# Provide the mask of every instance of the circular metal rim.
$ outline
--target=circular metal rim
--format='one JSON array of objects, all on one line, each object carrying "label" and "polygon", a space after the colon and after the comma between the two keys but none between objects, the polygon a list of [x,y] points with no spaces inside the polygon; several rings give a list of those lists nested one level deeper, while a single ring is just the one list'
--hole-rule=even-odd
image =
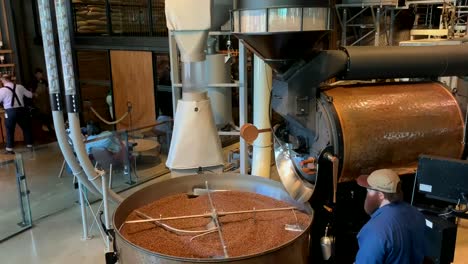
[{"label": "circular metal rim", "polygon": [[327,115],[333,137],[333,142],[330,144],[339,160],[338,173],[338,180],[341,176],[343,166],[344,156],[344,150],[343,145],[344,147],[343,133],[341,123],[332,100],[331,103],[329,100],[330,96],[326,95],[326,91],[322,91],[319,98],[318,102],[321,103]]},{"label": "circular metal rim", "polygon": [[[116,235],[125,243],[132,248],[137,251],[141,251],[149,255],[159,258],[176,261],[187,262],[212,263],[229,262],[236,261],[253,258],[260,256],[266,255],[282,249],[290,245],[296,241],[296,239],[302,236],[309,231],[314,218],[314,212],[308,203],[304,205],[305,209],[310,210],[310,212],[306,212],[310,217],[310,221],[307,228],[302,232],[294,239],[290,240],[283,244],[272,249],[260,253],[236,257],[219,259],[185,258],[161,254],[144,248],[136,245],[126,239],[120,232],[120,228],[116,228],[115,221],[115,216],[119,209],[120,205],[115,209],[112,219],[112,223],[114,227]],[[268,183],[272,185],[277,185],[276,187],[282,188],[285,192],[289,194],[281,183],[266,179],[258,176],[227,174],[223,174],[221,175],[216,175],[216,177],[234,177],[241,177],[254,179],[254,181],[262,182]],[[134,193],[122,201],[122,203],[133,197],[154,185],[150,185]],[[166,183],[170,181],[176,181],[187,177],[200,176],[198,175],[193,175],[175,178],[155,184],[158,184]]]}]

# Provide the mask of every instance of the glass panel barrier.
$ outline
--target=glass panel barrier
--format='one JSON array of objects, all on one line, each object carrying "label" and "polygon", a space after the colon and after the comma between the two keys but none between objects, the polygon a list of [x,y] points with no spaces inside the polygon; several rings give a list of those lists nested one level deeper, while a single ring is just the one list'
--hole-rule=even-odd
[{"label": "glass panel barrier", "polygon": [[85,142],[87,151],[93,163],[98,168],[105,170],[109,174],[111,188],[115,191],[122,191],[136,184],[142,183],[169,172],[165,165],[170,144],[172,133],[173,121],[169,118],[159,118],[163,121],[148,126],[130,130],[114,131],[106,131],[94,136],[89,136]]},{"label": "glass panel barrier", "polygon": [[0,169],[2,172],[0,178],[0,191],[2,194],[2,198],[0,201],[0,242],[9,238],[22,231],[31,227],[32,225],[32,220],[29,199],[29,190],[27,185],[26,176],[23,163],[23,159],[21,154],[11,155],[6,155],[0,154]]}]

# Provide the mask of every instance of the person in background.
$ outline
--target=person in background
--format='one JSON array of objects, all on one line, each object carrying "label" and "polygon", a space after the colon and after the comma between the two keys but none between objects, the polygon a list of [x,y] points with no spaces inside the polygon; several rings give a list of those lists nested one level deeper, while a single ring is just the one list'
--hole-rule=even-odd
[{"label": "person in background", "polygon": [[367,195],[365,201],[364,208],[366,212],[371,218],[363,227],[357,236],[359,247],[355,262],[356,264],[369,263],[376,263],[415,264],[425,263],[426,250],[425,239],[425,218],[422,213],[410,205],[402,201],[402,193],[400,179],[398,175],[392,170],[388,169],[381,169],[373,172],[369,175],[362,175],[357,179],[357,183],[361,186],[367,188]]},{"label": "person in background", "polygon": [[114,160],[123,161],[126,153],[122,143],[117,136],[113,133],[109,131],[105,131],[101,132],[101,130],[94,122],[90,121],[87,125],[86,130],[87,138],[86,136],[85,147],[88,155],[92,155],[98,151],[107,151],[111,155]]},{"label": "person in background", "polygon": [[34,73],[34,77],[31,86],[31,90],[34,94],[33,103],[34,107],[36,107],[38,111],[37,115],[40,122],[41,120],[42,130],[50,132],[53,130],[52,125],[52,120],[50,102],[49,94],[48,89],[48,85],[47,81],[44,77],[42,69],[36,68]]},{"label": "person in background", "polygon": [[27,147],[32,150],[32,142],[33,144],[32,136],[30,114],[24,106],[24,97],[32,98],[32,93],[23,86],[12,82],[10,75],[1,75],[0,80],[2,83],[2,88],[0,88],[0,103],[2,103],[5,110],[5,124],[7,132],[7,141],[5,154],[15,154],[14,149],[13,151],[16,124],[18,124],[22,130]]}]

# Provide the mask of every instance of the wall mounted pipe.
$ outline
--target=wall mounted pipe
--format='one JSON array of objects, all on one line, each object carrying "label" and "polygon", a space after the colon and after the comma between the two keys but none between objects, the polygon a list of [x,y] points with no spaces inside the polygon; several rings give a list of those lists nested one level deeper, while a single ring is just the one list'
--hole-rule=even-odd
[{"label": "wall mounted pipe", "polygon": [[59,82],[54,42],[54,36],[52,32],[52,23],[50,9],[50,5],[48,0],[38,0],[43,43],[44,51],[49,82],[49,91],[51,99],[51,105],[53,118],[58,144],[67,163],[70,167],[73,173],[88,190],[97,195],[100,193],[88,180],[83,173],[82,169],[78,163],[68,142],[63,118],[61,95],[59,87]]},{"label": "wall mounted pipe", "polygon": [[[76,91],[70,40],[69,29],[65,0],[57,0],[55,3],[57,23],[63,73],[64,79],[66,103],[71,133],[71,138],[73,142],[75,152],[82,167],[88,178],[97,190],[102,184],[101,176],[103,172],[96,170],[92,164],[86,152],[84,143],[81,136],[81,133],[79,117],[79,103],[76,95]],[[112,200],[119,203],[124,199],[114,192],[110,191],[109,195]]]}]

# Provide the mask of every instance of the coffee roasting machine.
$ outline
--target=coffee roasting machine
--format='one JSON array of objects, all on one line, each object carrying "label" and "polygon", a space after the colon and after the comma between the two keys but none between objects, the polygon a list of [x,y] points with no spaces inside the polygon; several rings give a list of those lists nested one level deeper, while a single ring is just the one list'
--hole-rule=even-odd
[{"label": "coffee roasting machine", "polygon": [[[392,168],[402,176],[406,198],[411,196],[419,155],[424,154],[456,159],[466,158],[466,121],[455,98],[443,84],[433,81],[442,76],[468,76],[468,46],[408,47],[342,47],[338,50],[320,50],[320,44],[331,30],[329,1],[247,1],[239,0],[237,9],[232,12],[234,34],[254,53],[271,66],[277,74],[273,83],[271,103],[272,110],[281,116],[282,121],[274,127],[275,160],[279,175],[286,189],[297,200],[310,202],[315,213],[311,231],[311,262],[353,263],[357,247],[356,234],[368,219],[362,208],[366,192],[353,181],[359,176],[380,168]],[[269,11],[278,7],[287,8],[285,20],[297,23],[274,23],[268,17]],[[299,162],[311,158],[315,161],[316,172],[305,173]],[[396,78],[418,78],[418,82],[398,82]],[[343,81],[326,85],[322,83],[332,78]],[[244,26],[257,20],[256,26]],[[442,176],[439,183],[446,181]],[[447,251],[454,252],[454,246]]]},{"label": "coffee roasting machine", "polygon": [[[342,47],[338,50],[323,50],[321,46],[332,30],[331,17],[332,8],[327,0],[236,0],[231,11],[232,32],[246,47],[270,66],[275,73],[271,95],[271,108],[281,121],[274,124],[273,133],[275,163],[283,186],[268,180],[240,175],[183,176],[145,188],[125,199],[110,191],[100,190],[100,185],[105,186],[105,173],[95,170],[85,155],[84,146],[79,135],[79,106],[76,102],[76,90],[73,70],[64,0],[56,0],[56,9],[65,85],[65,100],[77,162],[65,138],[61,100],[53,41],[49,1],[40,0],[41,24],[50,83],[51,101],[58,141],[67,162],[82,184],[92,192],[119,203],[113,219],[114,232],[106,216],[104,228],[114,242],[114,251],[107,255],[108,263],[196,263],[203,262],[270,263],[274,260],[288,260],[288,254],[296,256],[296,263],[352,263],[357,249],[356,234],[367,219],[362,207],[366,192],[354,182],[355,178],[379,168],[392,168],[402,176],[406,194],[414,193],[413,205],[431,198],[452,204],[459,199],[466,201],[467,186],[460,186],[464,181],[450,183],[455,184],[431,196],[430,186],[438,186],[451,176],[448,170],[464,171],[456,179],[467,177],[466,166],[450,165],[442,168],[443,178],[433,174],[428,178],[419,172],[414,180],[420,154],[440,156],[451,161],[443,164],[460,164],[459,159],[466,158],[466,121],[457,102],[444,85],[433,80],[442,76],[468,76],[468,46],[406,47]],[[163,195],[192,190],[204,182],[207,177],[211,180],[211,185],[223,189],[229,188],[256,192],[282,200],[302,204],[313,216],[309,242],[306,234],[282,248],[252,258],[193,260],[159,255],[132,244],[119,234],[118,228],[132,210]],[[211,118],[209,99],[196,79],[196,63],[205,59],[204,49],[210,26],[211,0],[184,1],[166,0],[168,24],[179,46],[182,60],[185,64],[184,92],[175,120],[175,130],[167,165],[179,175],[189,174],[200,166],[218,170],[222,165],[219,139],[212,130],[217,128]],[[186,145],[180,143],[187,139],[186,132],[200,135],[205,138],[188,150]],[[299,163],[310,159],[316,169],[305,173]],[[444,211],[445,216],[465,216],[464,212],[453,207]],[[420,168],[426,164],[439,168],[438,157],[420,161]],[[418,78],[418,82],[399,81],[399,78]],[[202,15],[192,11],[201,7],[207,8]],[[184,124],[199,125],[204,128],[185,128]],[[336,83],[322,84],[332,79],[341,81]],[[282,9],[281,16],[273,16],[278,9]],[[204,122],[196,122],[202,115]]]}]

